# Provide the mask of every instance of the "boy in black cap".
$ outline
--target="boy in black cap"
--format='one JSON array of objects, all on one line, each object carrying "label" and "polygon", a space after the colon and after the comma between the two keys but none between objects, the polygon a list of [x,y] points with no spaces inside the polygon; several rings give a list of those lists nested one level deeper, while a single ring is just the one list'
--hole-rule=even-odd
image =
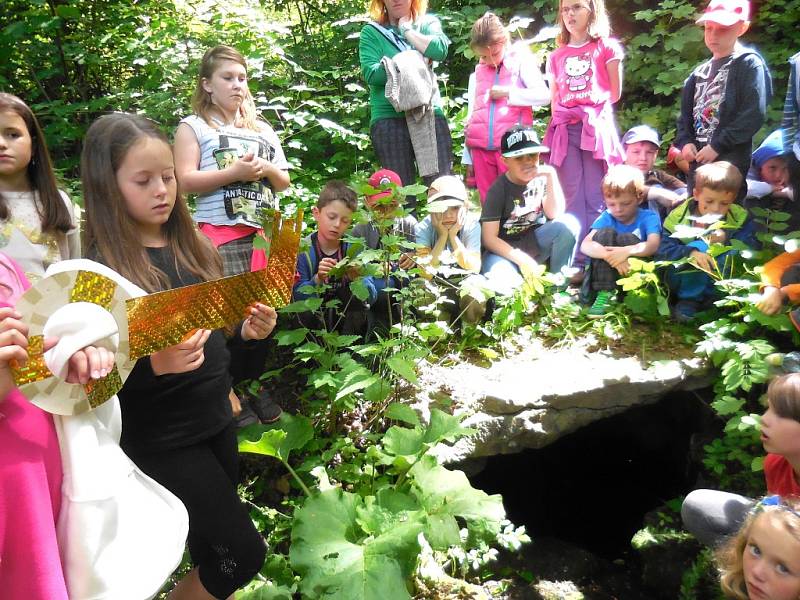
[{"label": "boy in black cap", "polygon": [[517,126],[508,130],[502,137],[501,154],[508,171],[497,178],[488,191],[481,215],[482,240],[485,251],[481,270],[494,290],[502,294],[509,294],[522,283],[523,279],[538,262],[549,261],[550,272],[558,273],[565,267],[571,266],[579,225],[575,219],[564,212],[565,202],[563,193],[555,171],[550,165],[539,165],[539,154],[550,150],[541,144],[535,131],[530,126]]}]

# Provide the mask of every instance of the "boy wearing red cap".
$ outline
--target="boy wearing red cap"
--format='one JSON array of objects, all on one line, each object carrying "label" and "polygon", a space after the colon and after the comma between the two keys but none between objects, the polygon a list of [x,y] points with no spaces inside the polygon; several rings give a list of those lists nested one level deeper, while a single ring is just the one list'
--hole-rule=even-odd
[{"label": "boy wearing red cap", "polygon": [[[407,270],[415,266],[410,256],[414,253],[410,246],[414,244],[417,221],[411,214],[404,214],[400,207],[397,190],[403,186],[400,176],[390,169],[379,169],[369,177],[367,184],[377,192],[365,194],[365,204],[370,214],[370,220],[365,223],[359,223],[353,228],[352,236],[363,240],[365,248],[375,250],[382,248],[383,244],[382,239],[385,235],[397,236],[404,239],[409,245],[408,252],[401,252],[398,260],[392,262],[392,274],[387,277],[374,276],[372,280],[375,286],[377,297],[371,308],[373,315],[379,322],[384,323],[388,318],[391,293],[385,290],[401,288],[407,279],[398,269]],[[399,320],[399,311],[396,304],[392,302],[392,322]]]},{"label": "boy wearing red cap", "polygon": [[763,125],[769,100],[772,93],[772,83],[766,62],[756,51],[740,44],[737,39],[748,30],[750,23],[750,6],[748,0],[712,0],[696,23],[704,25],[704,41],[713,58],[698,66],[687,79],[683,89],[675,143],[691,166],[688,176],[688,189],[692,193],[694,185],[694,172],[698,166],[719,161],[731,162],[742,173],[742,185],[737,196],[739,200],[744,198],[746,191],[744,179],[750,165],[753,136]]}]

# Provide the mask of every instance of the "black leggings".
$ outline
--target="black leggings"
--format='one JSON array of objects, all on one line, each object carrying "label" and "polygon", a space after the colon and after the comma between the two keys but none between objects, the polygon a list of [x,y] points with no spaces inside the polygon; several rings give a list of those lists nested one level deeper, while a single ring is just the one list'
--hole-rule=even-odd
[{"label": "black leggings", "polygon": [[223,431],[211,438],[187,447],[146,454],[131,454],[130,458],[147,474],[174,494],[184,503],[189,515],[188,546],[192,561],[199,569],[200,580],[206,590],[216,598],[225,599],[252,579],[261,568],[266,556],[265,542],[252,523],[247,509],[237,495],[238,467],[238,452],[235,426],[232,421]]}]

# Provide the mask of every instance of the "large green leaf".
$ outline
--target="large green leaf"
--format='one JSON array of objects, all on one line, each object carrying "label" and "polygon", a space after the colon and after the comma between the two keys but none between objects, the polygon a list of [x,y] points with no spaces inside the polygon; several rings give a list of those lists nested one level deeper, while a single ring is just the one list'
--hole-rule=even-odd
[{"label": "large green leaf", "polygon": [[268,425],[250,425],[239,432],[239,452],[253,453],[275,457],[286,462],[291,451],[302,448],[312,438],[314,433],[312,423],[308,418],[301,415],[294,416],[284,412],[276,423]]},{"label": "large green leaf", "polygon": [[283,586],[277,586],[268,582],[259,585],[251,591],[238,592],[236,596],[237,600],[292,600],[293,595],[290,589]]},{"label": "large green leaf", "polygon": [[[501,495],[489,495],[472,487],[465,474],[460,471],[452,471],[440,466],[432,456],[425,456],[413,466],[409,472],[409,476],[415,483],[416,495],[422,507],[430,515],[438,517],[434,524],[438,527],[437,532],[441,539],[448,539],[448,532],[457,517],[465,520],[470,531],[482,537],[489,536],[494,537],[500,530],[500,523],[506,517]],[[448,519],[453,523],[447,524]]]},{"label": "large green leaf", "polygon": [[380,519],[367,514],[377,506],[374,502],[368,505],[360,497],[335,488],[313,496],[296,513],[291,538],[290,558],[292,565],[301,576],[301,590],[305,598],[353,600],[407,600],[411,598],[405,584],[413,571],[419,549],[417,537],[423,527],[417,522],[396,522],[383,534],[366,536],[358,525],[359,517],[374,524]]}]

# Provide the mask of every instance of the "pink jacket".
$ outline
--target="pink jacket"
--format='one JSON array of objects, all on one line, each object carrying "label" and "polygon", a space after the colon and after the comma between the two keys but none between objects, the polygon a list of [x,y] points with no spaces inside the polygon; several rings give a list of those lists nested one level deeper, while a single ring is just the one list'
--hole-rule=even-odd
[{"label": "pink jacket", "polygon": [[472,114],[465,130],[466,144],[470,147],[492,150],[499,150],[501,137],[506,130],[517,124],[532,125],[532,110],[530,106],[510,106],[507,98],[492,100],[489,96],[490,89],[496,85],[515,87],[521,87],[520,74],[521,60],[525,58],[511,46],[506,53],[502,63],[499,67],[481,63],[475,67],[476,81],[476,89]]}]

